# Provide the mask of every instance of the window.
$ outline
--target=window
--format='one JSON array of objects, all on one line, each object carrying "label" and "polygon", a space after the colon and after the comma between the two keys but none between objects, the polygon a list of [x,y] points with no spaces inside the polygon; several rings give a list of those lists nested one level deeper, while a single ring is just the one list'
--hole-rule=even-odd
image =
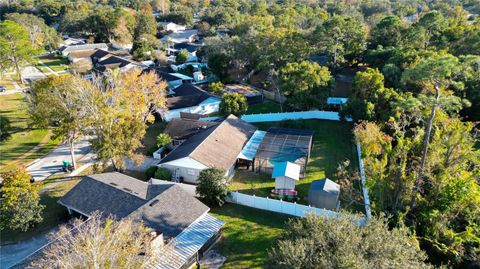
[{"label": "window", "polygon": [[195,170],[191,169],[187,169],[187,174],[193,176],[195,175]]}]

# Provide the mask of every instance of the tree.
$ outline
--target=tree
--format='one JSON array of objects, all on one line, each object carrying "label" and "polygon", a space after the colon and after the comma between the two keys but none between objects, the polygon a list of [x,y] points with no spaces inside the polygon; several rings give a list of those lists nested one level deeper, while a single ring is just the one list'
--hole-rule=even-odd
[{"label": "tree", "polygon": [[170,0],[152,0],[150,3],[150,4],[154,10],[161,11],[164,16],[169,10],[170,8]]},{"label": "tree", "polygon": [[21,73],[21,68],[24,64],[32,61],[37,52],[32,45],[30,41],[28,32],[20,25],[14,22],[6,20],[0,23],[0,52],[5,53],[7,60],[7,67],[14,67],[22,83],[24,82]]},{"label": "tree", "polygon": [[14,22],[18,24],[23,26],[28,32],[30,41],[35,49],[45,49],[51,51],[57,48],[59,43],[61,39],[54,28],[52,28],[45,24],[44,20],[36,16],[31,14],[21,13],[11,13],[6,15],[6,19]]},{"label": "tree", "polygon": [[365,27],[362,22],[359,21],[352,17],[346,17],[335,15],[326,21],[313,32],[313,40],[318,50],[325,53],[330,57],[332,66],[337,69],[342,64],[348,62],[352,62],[359,59],[366,48],[366,38],[367,36]]},{"label": "tree", "polygon": [[287,97],[287,102],[293,109],[309,109],[316,108],[320,104],[319,99],[324,99],[329,96],[332,88],[333,80],[327,67],[322,67],[314,62],[303,61],[299,63],[288,63],[287,65],[280,69],[280,88],[284,96]]},{"label": "tree", "polygon": [[188,59],[189,55],[189,52],[185,49],[181,49],[175,59],[175,61],[180,64],[181,64],[185,63]]},{"label": "tree", "polygon": [[45,206],[39,203],[40,197],[39,199],[38,189],[29,182],[31,177],[23,167],[15,167],[15,168],[7,172],[0,174],[3,179],[2,186],[2,198],[0,201],[0,230],[8,229],[26,231],[38,223],[43,222],[42,213]]},{"label": "tree", "polygon": [[427,50],[429,47],[433,39],[439,39],[443,32],[447,26],[447,22],[443,16],[439,11],[430,11],[421,17],[419,21],[414,25],[414,29],[420,36],[423,43],[423,49]]},{"label": "tree", "polygon": [[0,142],[4,141],[11,137],[12,126],[11,125],[10,119],[6,118],[7,117],[0,116]]},{"label": "tree", "polygon": [[51,239],[55,239],[53,244],[48,245],[42,252],[41,257],[31,263],[30,266],[37,268],[145,268],[152,260],[155,251],[150,241],[152,238],[150,229],[146,227],[141,223],[129,218],[118,220],[112,216],[105,218],[101,216],[99,212],[96,212],[87,220],[76,219],[73,223],[74,229],[65,225],[61,226],[59,230],[49,235]]},{"label": "tree", "polygon": [[322,216],[309,215],[304,218],[291,219],[287,224],[286,231],[269,251],[268,262],[268,268],[306,268],[394,268],[433,268],[425,263],[426,255],[419,249],[418,244],[411,237],[406,228],[396,228],[389,230],[387,220],[383,217],[373,217],[365,227],[358,227],[359,216],[341,212],[337,217],[327,219]]},{"label": "tree", "polygon": [[172,138],[169,135],[164,133],[160,133],[157,137],[156,141],[157,143],[157,147],[161,148],[171,143],[172,142]]},{"label": "tree", "polygon": [[367,68],[364,72],[357,72],[353,82],[352,93],[345,107],[341,112],[342,116],[347,116],[352,117],[355,121],[364,120],[387,120],[392,113],[391,102],[398,98],[398,94],[393,90],[384,87],[384,77],[378,69]]},{"label": "tree", "polygon": [[403,32],[406,27],[402,22],[399,17],[395,16],[387,16],[378,23],[373,30],[372,35],[372,42],[373,47],[377,47],[379,45],[386,47],[390,46],[397,47],[402,46],[403,38]]},{"label": "tree", "polygon": [[138,39],[141,36],[146,34],[154,36],[157,34],[157,23],[154,16],[153,15],[153,11],[151,6],[147,1],[141,8],[137,13],[135,30],[134,39]]},{"label": "tree", "polygon": [[227,115],[234,114],[234,115],[239,116],[247,111],[248,107],[247,101],[245,96],[242,95],[237,93],[233,93],[229,94],[224,95],[220,104],[220,111],[223,115]]},{"label": "tree", "polygon": [[162,180],[169,181],[172,179],[172,175],[171,173],[168,169],[161,167],[159,167],[155,173],[154,176],[154,178]]},{"label": "tree", "polygon": [[214,74],[221,80],[219,81],[226,82],[229,78],[228,71],[230,67],[231,62],[231,58],[228,56],[224,54],[213,54],[208,56],[208,66],[213,73]]},{"label": "tree", "polygon": [[67,74],[61,77],[53,76],[40,80],[33,84],[32,90],[32,94],[28,95],[29,111],[35,124],[38,126],[45,128],[54,123],[54,136],[63,138],[69,146],[72,166],[76,169],[75,151],[74,144],[85,132],[85,130],[89,124],[88,120],[90,116],[85,101],[91,93],[88,88],[84,79]]},{"label": "tree", "polygon": [[221,169],[215,168],[209,168],[201,171],[198,178],[198,184],[196,190],[197,195],[208,205],[212,207],[215,206],[220,206],[224,204],[224,201],[228,193],[228,187],[225,176],[225,171]]},{"label": "tree", "polygon": [[429,146],[433,123],[439,103],[441,90],[446,88],[451,85],[453,73],[459,68],[459,62],[457,58],[450,55],[435,57],[421,61],[420,63],[413,67],[408,69],[403,73],[402,78],[403,81],[412,81],[420,83],[425,87],[426,92],[434,90],[434,101],[432,105],[430,114],[425,125],[425,135],[423,141],[422,155],[415,182],[414,189],[410,206],[410,210],[413,210],[414,206],[423,181],[423,175]]},{"label": "tree", "polygon": [[221,96],[225,91],[225,87],[223,83],[219,81],[220,82],[212,82],[208,87],[208,91],[213,94]]},{"label": "tree", "polygon": [[129,96],[129,100],[132,106],[133,112],[138,113],[142,120],[146,123],[150,123],[155,120],[153,113],[158,109],[166,109],[166,91],[167,85],[165,81],[160,80],[154,71],[144,72],[139,69],[135,69],[117,75],[116,82],[116,87],[124,89]]}]

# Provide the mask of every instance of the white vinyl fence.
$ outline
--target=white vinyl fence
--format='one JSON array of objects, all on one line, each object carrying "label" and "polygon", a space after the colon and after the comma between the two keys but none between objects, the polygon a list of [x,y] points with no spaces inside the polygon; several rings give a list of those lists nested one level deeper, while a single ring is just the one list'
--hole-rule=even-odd
[{"label": "white vinyl fence", "polygon": [[[272,113],[250,114],[241,116],[241,119],[247,122],[253,123],[262,122],[271,122],[289,120],[314,119],[340,121],[340,117],[338,112],[328,111],[314,110],[310,111],[286,112]],[[205,117],[200,119],[202,120],[209,121],[218,119],[220,117]],[[347,121],[351,121],[351,119],[346,119]]]},{"label": "white vinyl fence", "polygon": [[[259,197],[254,195],[250,195],[244,194],[237,192],[231,192],[227,198],[227,202],[233,203],[254,208],[290,215],[300,217],[304,217],[308,214],[314,214],[320,216],[322,216],[327,219],[338,216],[340,213],[324,209],[299,204],[280,200],[272,199],[265,197]],[[358,224],[362,226],[367,222],[363,217]]]}]

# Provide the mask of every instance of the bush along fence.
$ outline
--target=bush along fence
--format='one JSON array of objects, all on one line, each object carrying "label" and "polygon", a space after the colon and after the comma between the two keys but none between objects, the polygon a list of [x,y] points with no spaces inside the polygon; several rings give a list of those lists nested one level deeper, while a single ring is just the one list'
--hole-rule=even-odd
[{"label": "bush along fence", "polygon": [[[338,112],[328,111],[313,110],[311,111],[283,112],[273,113],[251,114],[243,115],[242,114],[241,119],[247,122],[253,123],[264,122],[272,122],[288,120],[297,120],[314,119],[327,120],[340,121],[340,117]],[[219,119],[219,117],[205,117],[200,119],[202,120],[209,121]],[[351,119],[346,119],[347,121],[351,121]]]}]

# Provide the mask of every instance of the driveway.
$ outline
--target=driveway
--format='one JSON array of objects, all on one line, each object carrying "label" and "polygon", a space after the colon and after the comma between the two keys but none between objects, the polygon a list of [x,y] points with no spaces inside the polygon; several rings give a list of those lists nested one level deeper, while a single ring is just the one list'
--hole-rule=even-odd
[{"label": "driveway", "polygon": [[[60,145],[45,156],[32,162],[27,168],[27,170],[33,177],[37,181],[41,181],[45,179],[49,176],[62,171],[62,160],[71,160],[69,147],[65,144]],[[87,139],[79,141],[75,145],[75,154],[77,161],[85,157],[90,151],[90,144]]]},{"label": "driveway", "polygon": [[46,75],[40,71],[40,70],[33,66],[26,66],[21,72],[24,79],[27,80],[34,81],[46,77]]},{"label": "driveway", "polygon": [[13,244],[4,245],[0,246],[0,269],[6,269],[11,267],[30,255],[34,252],[48,243],[47,234],[51,231],[47,231],[43,233],[32,238],[28,240]]}]

